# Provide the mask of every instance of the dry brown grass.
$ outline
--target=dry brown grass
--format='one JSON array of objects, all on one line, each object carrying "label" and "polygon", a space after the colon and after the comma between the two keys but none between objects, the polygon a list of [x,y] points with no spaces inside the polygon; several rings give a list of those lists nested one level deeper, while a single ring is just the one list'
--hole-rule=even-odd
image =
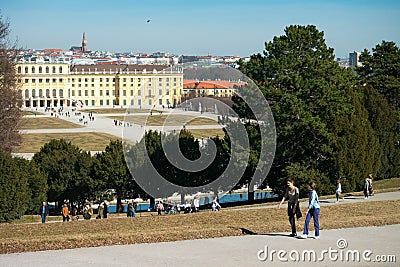
[{"label": "dry brown grass", "polygon": [[[142,116],[110,116],[109,118],[128,122],[141,125],[154,126],[163,126],[165,122],[165,126],[194,125],[218,125],[217,121],[207,118],[203,117],[199,117],[184,115],[168,115],[170,116],[156,114],[155,115],[149,116],[144,115]],[[169,119],[166,121],[167,117]]]},{"label": "dry brown grass", "polygon": [[224,131],[221,129],[191,129],[187,131],[189,131],[193,134],[194,138],[198,138],[198,139],[210,137],[214,137],[218,136],[219,138],[223,138],[224,136]]},{"label": "dry brown grass", "polygon": [[[290,231],[285,209],[268,208],[264,209],[234,210],[224,209],[218,212],[203,211],[197,214],[188,214],[138,217],[137,219],[123,218],[83,221],[63,223],[29,224],[0,224],[0,253],[13,253],[17,252],[47,250],[97,246],[157,242],[242,235],[241,227],[259,234]],[[363,202],[322,207],[320,219],[321,229],[344,228],[396,224],[400,223],[400,215],[398,211],[400,207],[400,200],[393,201],[379,201],[369,202],[367,206]],[[298,223],[298,232],[303,228],[304,217]]]},{"label": "dry brown grass", "polygon": [[104,133],[98,132],[90,132],[86,133],[51,133],[29,134],[22,134],[22,143],[18,150],[19,153],[34,153],[39,151],[44,144],[49,142],[53,139],[63,139],[69,141],[83,150],[88,151],[100,151],[104,150],[111,140],[122,139],[115,136]]},{"label": "dry brown grass", "polygon": [[60,119],[56,118],[47,118],[39,117],[37,118],[22,118],[21,127],[22,130],[44,129],[60,129],[77,128],[81,128],[82,126],[77,124]]}]

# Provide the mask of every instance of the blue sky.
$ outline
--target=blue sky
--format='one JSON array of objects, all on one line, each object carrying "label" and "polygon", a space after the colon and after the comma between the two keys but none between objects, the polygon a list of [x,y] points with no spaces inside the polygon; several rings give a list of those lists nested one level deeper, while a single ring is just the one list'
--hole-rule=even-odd
[{"label": "blue sky", "polygon": [[[25,48],[41,49],[46,48],[57,48],[68,49],[72,46],[80,46],[82,33],[86,32],[88,49],[121,52],[128,51],[150,53],[158,51],[165,51],[177,54],[193,54],[232,55],[247,56],[264,50],[264,42],[272,40],[273,36],[282,35],[286,26],[293,24],[315,24],[319,30],[324,30],[327,44],[335,49],[335,54],[339,57],[348,56],[348,52],[370,49],[383,40],[393,41],[400,45],[400,1],[382,0],[378,1],[342,0],[330,1],[258,0],[213,0],[194,1],[170,0],[131,1],[76,0],[64,1],[0,0],[0,6],[2,17],[9,18],[12,38],[18,37],[19,44]],[[147,19],[152,19],[148,24]]]}]

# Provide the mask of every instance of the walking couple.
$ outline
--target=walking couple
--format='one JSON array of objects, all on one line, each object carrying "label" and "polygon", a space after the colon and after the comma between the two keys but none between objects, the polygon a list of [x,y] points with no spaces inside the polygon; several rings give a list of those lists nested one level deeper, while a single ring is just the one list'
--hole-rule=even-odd
[{"label": "walking couple", "polygon": [[[290,235],[292,238],[297,236],[295,218],[296,215],[297,220],[301,218],[302,214],[299,205],[299,189],[294,186],[294,179],[287,179],[287,188],[284,196],[282,200],[278,206],[279,209],[284,201],[288,199],[288,208],[287,210],[291,227],[292,232]],[[319,219],[320,207],[317,194],[315,190],[316,185],[315,182],[311,182],[308,184],[309,196],[309,200],[308,207],[306,215],[306,219],[304,227],[303,235],[299,237],[305,240],[308,236],[309,232],[309,223],[312,217],[314,221],[315,235],[315,239],[319,239]]]}]

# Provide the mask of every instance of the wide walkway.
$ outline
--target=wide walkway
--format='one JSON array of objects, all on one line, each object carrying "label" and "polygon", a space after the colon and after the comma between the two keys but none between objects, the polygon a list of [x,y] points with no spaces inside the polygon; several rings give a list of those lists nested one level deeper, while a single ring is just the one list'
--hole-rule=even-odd
[{"label": "wide walkway", "polygon": [[[73,249],[0,255],[0,266],[121,266],[171,266],[175,267],[184,266],[277,266],[292,263],[298,255],[297,266],[337,266],[338,264],[348,266],[399,266],[400,258],[400,225],[390,225],[388,226],[325,230],[321,230],[321,237],[318,241],[311,236],[307,241],[289,237],[289,233],[262,233],[255,235],[246,235],[233,237],[158,243]],[[334,199],[321,200],[322,206],[359,202],[363,201],[396,200],[400,199],[400,191],[395,192],[379,193],[367,200],[358,196],[346,199],[342,202],[336,203]],[[277,207],[275,205],[246,207],[248,209]],[[378,263],[379,259],[392,260],[392,262]],[[307,260],[310,254],[312,261]],[[396,257],[395,263],[392,256]]]},{"label": "wide walkway", "polygon": [[[48,251],[0,255],[0,265],[4,267],[9,266],[37,266],[44,267],[67,266],[148,266],[152,267],[163,266],[181,267],[210,266],[274,266],[287,265],[296,262],[296,266],[399,266],[400,258],[399,248],[400,242],[400,225],[391,225],[389,226],[326,230],[321,232],[321,238],[318,240],[311,238],[304,240],[288,237],[288,233],[266,233],[255,235],[196,240],[190,240],[173,242],[116,246]],[[377,260],[393,261],[378,264]]]}]

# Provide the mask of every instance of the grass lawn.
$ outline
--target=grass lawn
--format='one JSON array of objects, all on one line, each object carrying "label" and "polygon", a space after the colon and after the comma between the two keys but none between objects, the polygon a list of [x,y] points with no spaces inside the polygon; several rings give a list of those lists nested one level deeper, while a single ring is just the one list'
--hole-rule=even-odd
[{"label": "grass lawn", "polygon": [[397,189],[399,189],[400,187],[400,178],[390,178],[392,179],[387,179],[375,181],[372,183],[374,190],[379,190],[377,191],[382,192],[382,190]]},{"label": "grass lawn", "polygon": [[83,127],[81,125],[66,121],[61,119],[55,118],[22,118],[21,128],[22,130],[45,129],[60,129],[75,128],[79,128]]},{"label": "grass lawn", "polygon": [[[84,112],[92,112],[96,114],[111,114],[126,113],[128,109],[124,108],[105,108],[103,109],[84,109],[79,111]],[[148,113],[151,111],[148,109],[133,109],[131,108],[129,109],[130,113]]]},{"label": "grass lawn", "polygon": [[[182,240],[242,235],[241,227],[260,234],[290,231],[290,227],[285,209],[267,208],[269,209],[259,209],[239,210],[223,209],[219,212],[203,211],[196,214],[164,215],[145,216],[132,219],[126,217],[101,220],[80,221],[64,223],[28,224],[0,224],[0,253],[12,253],[28,251],[50,250],[83,247],[104,246],[122,244],[147,243]],[[392,201],[371,201],[366,206],[364,202],[321,207],[320,224],[322,230],[329,229],[387,225],[400,223],[400,200]],[[304,217],[298,221],[298,231],[303,230]]]},{"label": "grass lawn", "polygon": [[23,110],[22,112],[23,116],[28,115],[36,115],[34,114],[39,115],[44,115],[43,113],[36,111]]},{"label": "grass lawn", "polygon": [[154,114],[156,115],[148,116],[111,116],[108,118],[129,122],[134,124],[152,126],[160,126],[164,125],[166,119],[168,118],[166,125],[168,126],[191,125],[218,125],[218,122],[208,118],[191,116],[185,115],[164,115]]},{"label": "grass lawn", "polygon": [[43,145],[53,139],[64,139],[71,142],[83,150],[88,151],[103,151],[110,141],[111,140],[121,139],[118,137],[104,133],[96,132],[89,132],[87,133],[56,133],[26,134],[22,134],[22,143],[17,152],[22,153],[33,153],[38,152]]},{"label": "grass lawn", "polygon": [[193,135],[194,137],[200,139],[203,137],[203,138],[214,137],[219,136],[219,138],[223,138],[224,137],[224,133],[222,129],[191,129],[189,130]]}]

